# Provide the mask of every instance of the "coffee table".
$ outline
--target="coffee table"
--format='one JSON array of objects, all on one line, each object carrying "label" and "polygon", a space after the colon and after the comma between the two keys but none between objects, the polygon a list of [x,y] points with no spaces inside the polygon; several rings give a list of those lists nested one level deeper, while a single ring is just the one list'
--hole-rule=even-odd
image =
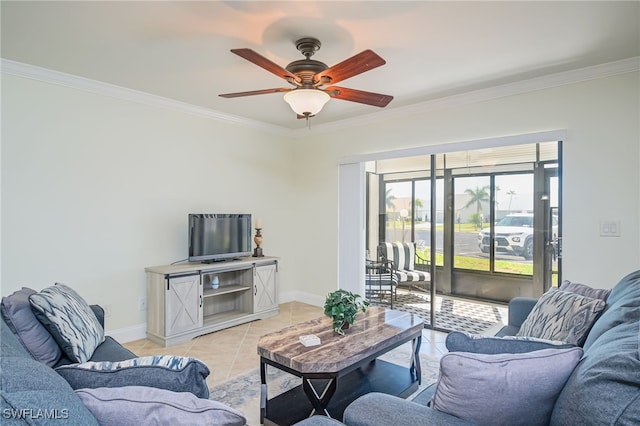
[{"label": "coffee table", "polygon": [[[341,420],[345,407],[358,397],[370,392],[382,392],[406,398],[416,390],[421,381],[419,352],[424,324],[422,319],[414,314],[377,307],[369,307],[366,313],[359,313],[354,324],[341,336],[333,331],[331,318],[323,317],[291,326],[261,337],[258,343],[258,352],[260,356],[261,392],[261,424],[290,425],[314,414],[320,414]],[[267,364],[302,378],[302,384],[273,398],[268,400],[266,377]],[[413,344],[408,368],[378,359],[383,354],[409,341]],[[306,347],[299,342],[299,336],[313,334],[320,338],[322,345]]]}]

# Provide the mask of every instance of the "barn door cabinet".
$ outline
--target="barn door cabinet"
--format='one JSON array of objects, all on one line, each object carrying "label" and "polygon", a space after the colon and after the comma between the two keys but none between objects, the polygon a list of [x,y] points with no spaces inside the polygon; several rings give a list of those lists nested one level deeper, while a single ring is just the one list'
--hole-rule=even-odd
[{"label": "barn door cabinet", "polygon": [[210,264],[194,263],[149,267],[145,269],[147,278],[147,337],[154,342],[166,346],[183,342],[198,336],[244,323],[277,315],[279,311],[278,298],[278,260],[271,257],[249,258]]}]

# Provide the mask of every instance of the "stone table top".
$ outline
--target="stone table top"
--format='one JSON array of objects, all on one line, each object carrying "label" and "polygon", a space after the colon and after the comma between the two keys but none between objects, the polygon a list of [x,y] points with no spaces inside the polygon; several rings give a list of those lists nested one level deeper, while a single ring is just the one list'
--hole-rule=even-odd
[{"label": "stone table top", "polygon": [[[419,335],[424,327],[424,321],[415,314],[378,307],[369,307],[365,313],[358,313],[355,323],[345,330],[345,335],[341,336],[333,331],[331,318],[326,316],[290,326],[279,331],[262,336],[258,343],[258,354],[263,358],[270,360],[300,373],[336,373],[366,358],[388,350]],[[305,347],[299,340],[299,336],[313,334],[320,338],[321,344],[317,346]]]}]

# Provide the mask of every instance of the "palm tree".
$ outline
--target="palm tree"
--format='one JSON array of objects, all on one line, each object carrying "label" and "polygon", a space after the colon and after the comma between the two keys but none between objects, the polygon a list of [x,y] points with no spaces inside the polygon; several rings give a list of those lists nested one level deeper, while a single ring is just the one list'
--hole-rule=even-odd
[{"label": "palm tree", "polygon": [[510,190],[506,193],[507,196],[508,194],[510,198],[509,200],[508,211],[510,214],[511,209],[512,199],[515,194],[516,196],[516,191],[514,190]]},{"label": "palm tree", "polygon": [[414,201],[415,209],[416,211],[423,208],[423,201],[421,199],[417,198]]},{"label": "palm tree", "polygon": [[394,201],[396,198],[395,196],[391,194],[392,188],[390,188],[386,190],[385,198],[386,208],[388,212],[390,210],[395,211],[396,205],[395,207]]},{"label": "palm tree", "polygon": [[468,207],[474,203],[476,203],[476,213],[479,214],[482,210],[482,202],[489,201],[489,194],[487,191],[489,188],[489,184],[481,188],[477,187],[475,191],[471,189],[466,189],[464,192],[469,195],[470,195],[471,199],[467,203],[464,208]]}]

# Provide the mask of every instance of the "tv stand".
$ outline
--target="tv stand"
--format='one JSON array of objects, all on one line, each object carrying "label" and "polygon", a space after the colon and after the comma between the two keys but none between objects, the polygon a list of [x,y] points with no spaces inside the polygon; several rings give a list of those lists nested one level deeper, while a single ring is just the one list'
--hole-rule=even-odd
[{"label": "tv stand", "polygon": [[[277,315],[279,311],[277,274],[278,260],[273,257],[258,258],[248,257],[239,259],[212,263],[190,263],[178,265],[165,265],[145,268],[147,279],[147,337],[155,343],[167,346],[183,342],[198,336],[244,323]],[[218,276],[219,287],[214,289],[210,283]]]}]

